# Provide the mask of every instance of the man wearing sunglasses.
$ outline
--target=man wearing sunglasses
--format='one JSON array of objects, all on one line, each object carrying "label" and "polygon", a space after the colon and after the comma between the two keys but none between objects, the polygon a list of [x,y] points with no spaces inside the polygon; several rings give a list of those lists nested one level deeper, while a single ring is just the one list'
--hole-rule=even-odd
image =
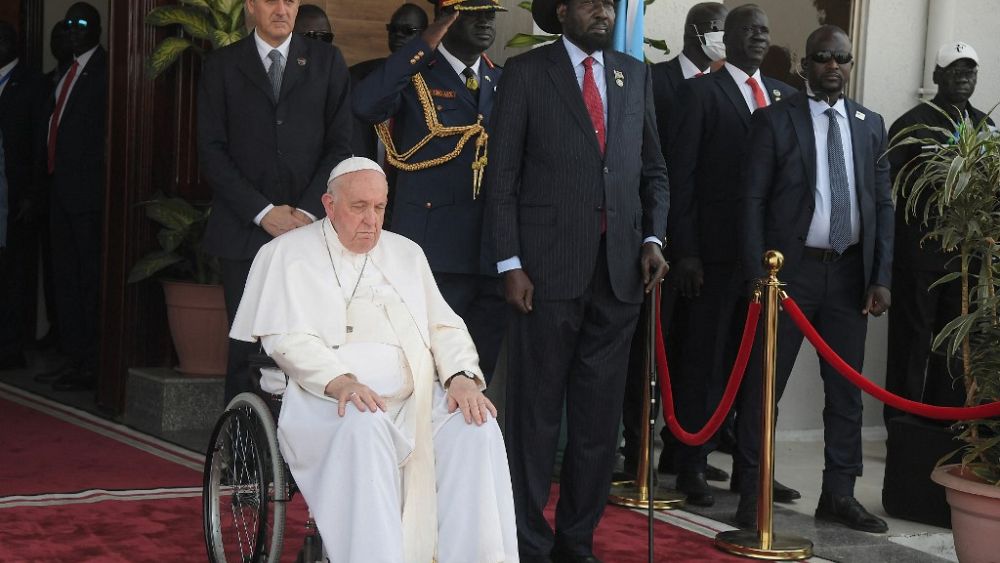
[{"label": "man wearing sunglasses", "polygon": [[495,41],[495,14],[506,10],[498,0],[438,0],[435,7],[435,20],[420,36],[404,44],[354,89],[352,95],[355,117],[371,126],[380,124],[380,135],[390,165],[397,169],[392,211],[392,230],[418,243],[423,248],[445,300],[467,323],[480,355],[480,364],[489,383],[506,326],[506,310],[493,257],[483,236],[484,187],[482,180],[487,162],[486,150],[495,90],[502,72],[483,54]]},{"label": "man wearing sunglasses", "polygon": [[[667,141],[666,156],[672,191],[668,234],[674,267],[667,280],[677,296],[673,318],[672,345],[678,351],[673,360],[678,416],[683,425],[692,430],[703,427],[720,401],[736,356],[746,307],[745,295],[740,279],[738,246],[739,182],[744,157],[751,144],[748,140],[751,115],[793,93],[794,89],[779,81],[761,76],[759,67],[770,44],[769,21],[765,12],[753,4],[735,7],[725,19],[724,41],[726,62],[722,68],[704,77],[685,81],[678,87],[677,100],[670,112],[675,133]],[[707,482],[711,475],[706,456],[716,448],[716,437],[701,447],[680,445],[676,448],[677,488],[687,495],[687,502],[696,506],[713,506],[715,497]],[[776,482],[775,500],[789,503],[801,494]],[[730,486],[738,487],[737,475]]]},{"label": "man wearing sunglasses", "polygon": [[62,369],[37,375],[36,380],[52,383],[54,390],[93,389],[98,352],[102,212],[105,199],[105,138],[107,107],[107,55],[100,43],[101,25],[99,13],[91,4],[79,2],[69,6],[62,24],[67,31],[74,60],[58,83],[49,102],[46,129],[46,170],[48,174],[51,254],[54,284],[53,292],[61,351],[71,359]]},{"label": "man wearing sunglasses", "polygon": [[[961,306],[960,284],[957,280],[931,288],[933,283],[948,273],[958,271],[959,265],[953,253],[946,254],[930,245],[920,245],[929,229],[918,220],[906,217],[907,197],[903,191],[896,205],[895,248],[893,296],[896,304],[889,313],[886,389],[906,398],[931,404],[960,406],[964,404],[964,386],[954,386],[952,374],[962,373],[959,361],[950,369],[942,354],[931,354],[931,339],[946,323],[960,314]],[[985,113],[972,105],[970,99],[976,88],[980,59],[972,46],[959,40],[940,46],[932,79],[939,89],[931,101],[936,107],[921,103],[901,116],[889,129],[889,139],[911,126],[923,125],[928,128],[910,132],[907,137],[933,139],[944,145],[950,141],[947,135],[932,128],[954,131],[956,123],[977,126],[985,119],[992,123]],[[916,144],[897,146],[888,156],[894,180],[906,164],[931,148]],[[904,413],[885,405],[884,416],[887,428],[891,419]]]},{"label": "man wearing sunglasses", "polygon": [[[784,267],[779,274],[786,290],[832,348],[856,371],[862,368],[869,315],[880,316],[889,308],[894,234],[894,216],[888,161],[882,157],[887,141],[883,117],[846,97],[845,90],[853,62],[851,41],[842,29],[826,24],[809,35],[801,68],[807,80],[807,92],[798,93],[753,115],[742,187],[743,230],[741,258],[746,281],[765,277],[761,255],[770,248],[784,253]],[[821,361],[820,370],[825,400],[823,412],[825,445],[821,495],[815,514],[817,519],[837,522],[857,530],[880,534],[888,529],[884,521],[866,510],[854,497],[855,479],[862,474],[862,392]],[[738,446],[734,459],[741,486],[737,522],[742,527],[753,528],[757,495],[761,397],[762,339],[757,338],[744,381],[737,420]],[[781,313],[777,336],[776,391],[780,400],[804,337],[788,316]]]},{"label": "man wearing sunglasses", "polygon": [[[198,111],[198,145],[201,170],[213,191],[213,207],[203,241],[205,250],[219,259],[229,321],[234,318],[253,259],[260,247],[273,238],[311,222],[324,213],[319,198],[325,191],[328,172],[350,154],[351,122],[349,103],[349,80],[345,60],[337,47],[293,33],[299,7],[298,0],[245,0],[246,16],[256,24],[252,33],[236,43],[213,52],[206,58],[200,84]],[[226,402],[240,392],[249,390],[247,358],[255,346],[231,339],[225,393]]]},{"label": "man wearing sunglasses", "polygon": [[320,41],[328,44],[332,44],[334,39],[334,35],[329,18],[322,8],[318,6],[310,4],[302,4],[295,19],[294,32],[306,38]]}]

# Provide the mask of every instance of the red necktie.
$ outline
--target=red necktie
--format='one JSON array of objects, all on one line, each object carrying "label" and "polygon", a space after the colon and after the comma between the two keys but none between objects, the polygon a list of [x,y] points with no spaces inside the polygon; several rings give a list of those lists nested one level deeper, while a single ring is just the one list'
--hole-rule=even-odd
[{"label": "red necktie", "polygon": [[55,165],[56,145],[57,136],[60,118],[65,102],[79,66],[78,61],[74,60],[66,75],[50,120],[48,139],[48,158],[47,169],[49,174],[53,173]]},{"label": "red necktie", "polygon": [[606,136],[604,117],[604,106],[599,92],[596,83],[593,72],[593,65],[596,60],[592,57],[587,57],[583,62],[585,70],[582,90],[584,102],[592,121],[599,145],[601,153],[605,152]]},{"label": "red necktie", "polygon": [[750,87],[753,94],[755,105],[755,109],[759,109],[767,106],[768,103],[763,91],[758,82],[753,76],[750,76],[746,82]]}]

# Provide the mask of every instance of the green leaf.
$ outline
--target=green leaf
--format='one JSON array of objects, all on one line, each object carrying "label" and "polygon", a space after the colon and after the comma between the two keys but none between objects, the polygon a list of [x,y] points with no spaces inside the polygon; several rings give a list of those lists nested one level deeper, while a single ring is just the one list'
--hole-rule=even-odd
[{"label": "green leaf", "polygon": [[204,0],[180,0],[182,4],[184,4],[202,9],[207,10],[211,9],[208,3]]},{"label": "green leaf", "polygon": [[175,197],[176,198],[162,198],[143,203],[148,217],[161,225],[174,230],[183,231],[187,229],[194,223],[203,219],[203,213],[183,199]]},{"label": "green leaf", "polygon": [[239,40],[244,37],[245,32],[241,30],[230,32],[226,32],[221,30],[217,30],[213,33],[212,42],[214,48],[219,48],[227,46]]},{"label": "green leaf", "polygon": [[934,282],[928,287],[928,291],[937,287],[948,283],[960,278],[961,276],[961,272],[951,272],[942,277]]},{"label": "green leaf", "polygon": [[178,249],[178,248],[184,240],[186,233],[182,230],[164,228],[157,233],[157,238],[163,250],[169,252],[173,252]]},{"label": "green leaf", "polygon": [[244,17],[244,10],[242,2],[236,2],[229,12],[229,26],[228,31],[231,33],[235,31],[241,31],[241,38],[245,32]]},{"label": "green leaf", "polygon": [[519,2],[518,6],[523,9],[530,11],[531,11],[532,7],[532,1],[528,0],[530,1],[525,1]]},{"label": "green leaf", "polygon": [[644,42],[654,48],[660,50],[664,52],[664,54],[669,54],[670,50],[666,43],[666,41],[662,39],[658,39],[644,38]]},{"label": "green leaf", "polygon": [[163,270],[175,264],[181,263],[184,259],[180,256],[171,252],[157,251],[146,256],[139,260],[131,270],[127,279],[127,283],[134,283],[146,279]]},{"label": "green leaf", "polygon": [[556,40],[561,36],[555,35],[537,35],[518,33],[510,39],[506,45],[509,48],[522,48],[551,42]]},{"label": "green leaf", "polygon": [[167,37],[155,47],[147,60],[147,71],[149,79],[154,79],[175,62],[185,50],[192,47],[192,43],[186,39],[175,37]]},{"label": "green leaf", "polygon": [[186,33],[197,39],[208,40],[213,30],[211,22],[202,10],[189,6],[174,5],[158,7],[150,11],[145,18],[146,23],[158,27],[163,27],[171,25],[180,25]]}]

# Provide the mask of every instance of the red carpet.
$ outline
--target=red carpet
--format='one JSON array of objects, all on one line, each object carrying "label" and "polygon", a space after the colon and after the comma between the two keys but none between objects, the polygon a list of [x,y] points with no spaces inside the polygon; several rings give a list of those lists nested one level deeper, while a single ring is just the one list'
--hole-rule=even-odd
[{"label": "red carpet", "polygon": [[[199,456],[122,427],[0,385],[0,445],[4,450],[4,463],[0,465],[0,561],[198,562],[206,559],[202,533]],[[595,553],[607,563],[638,563],[646,561],[647,525],[644,515],[609,505],[596,534]],[[711,538],[659,521],[655,525],[656,562],[701,562],[742,561],[713,549]],[[289,510],[283,561],[294,561],[304,535],[305,505],[298,495]],[[551,521],[554,513],[554,500],[546,511]]]}]

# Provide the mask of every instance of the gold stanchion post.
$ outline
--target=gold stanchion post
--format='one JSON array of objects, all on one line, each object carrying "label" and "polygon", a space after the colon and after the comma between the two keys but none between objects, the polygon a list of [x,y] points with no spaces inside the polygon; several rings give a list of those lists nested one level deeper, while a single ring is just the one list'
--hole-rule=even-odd
[{"label": "gold stanchion post", "polygon": [[763,284],[766,289],[766,318],[764,338],[762,403],[761,416],[761,438],[757,515],[757,531],[737,530],[721,532],[715,538],[715,546],[723,551],[755,559],[770,560],[801,560],[811,556],[813,544],[810,540],[794,536],[774,535],[773,530],[773,504],[774,442],[776,411],[776,394],[775,385],[779,296],[781,283],[776,276],[783,264],[783,254],[772,250],[765,253],[763,262],[769,273]]},{"label": "gold stanchion post", "polygon": [[651,501],[654,509],[669,509],[678,508],[684,505],[685,495],[671,491],[656,489],[651,491],[649,486],[652,449],[652,438],[655,421],[653,407],[657,398],[655,352],[656,319],[655,310],[659,288],[650,293],[646,300],[646,330],[644,336],[645,343],[644,360],[645,381],[643,399],[642,420],[646,422],[641,437],[636,476],[636,481],[624,481],[613,483],[609,497],[610,504],[633,508],[648,509]]}]

